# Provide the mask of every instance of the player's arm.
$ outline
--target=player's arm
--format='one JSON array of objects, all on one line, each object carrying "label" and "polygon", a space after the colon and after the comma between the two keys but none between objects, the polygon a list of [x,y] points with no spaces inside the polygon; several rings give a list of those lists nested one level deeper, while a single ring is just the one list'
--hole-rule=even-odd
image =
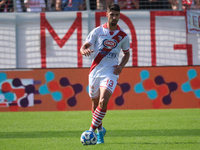
[{"label": "player's arm", "polygon": [[122,59],[119,65],[116,65],[114,66],[115,68],[113,73],[117,75],[119,75],[122,71],[122,70],[128,61],[130,56],[129,50],[128,52],[124,53],[122,57]]},{"label": "player's arm", "polygon": [[128,61],[130,56],[130,52],[129,51],[125,53],[124,52],[121,63],[118,65],[122,68],[122,70]]},{"label": "player's arm", "polygon": [[87,42],[85,42],[82,46],[80,50],[80,53],[85,56],[88,57],[86,56],[90,56],[91,53],[95,51],[93,50],[91,50],[89,49],[91,45]]}]

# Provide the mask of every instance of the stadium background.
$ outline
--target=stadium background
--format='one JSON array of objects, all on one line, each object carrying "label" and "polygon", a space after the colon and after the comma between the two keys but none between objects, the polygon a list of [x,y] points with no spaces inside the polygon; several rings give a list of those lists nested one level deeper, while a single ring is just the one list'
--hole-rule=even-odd
[{"label": "stadium background", "polygon": [[[88,86],[88,76],[90,64],[90,58],[82,57],[79,51],[80,47],[88,34],[94,27],[106,22],[105,11],[86,11],[82,12],[59,12],[37,13],[4,13],[0,15],[0,23],[0,69],[0,111],[57,111],[80,110],[90,110],[90,100],[87,92]],[[108,108],[113,110],[126,109],[151,109],[184,108],[200,108],[200,63],[199,58],[200,42],[199,31],[200,33],[199,13],[194,11],[122,11],[119,25],[130,35],[131,49],[131,57],[127,65],[120,76],[119,82],[113,95],[110,100]]]}]

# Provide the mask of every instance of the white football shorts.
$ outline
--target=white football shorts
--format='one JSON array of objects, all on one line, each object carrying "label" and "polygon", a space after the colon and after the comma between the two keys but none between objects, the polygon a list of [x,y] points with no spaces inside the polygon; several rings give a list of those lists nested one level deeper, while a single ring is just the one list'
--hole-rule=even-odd
[{"label": "white football shorts", "polygon": [[89,95],[91,99],[95,99],[95,98],[99,97],[100,93],[100,89],[98,88],[103,87],[105,87],[111,94],[113,93],[118,81],[118,77],[114,75],[113,76],[107,77],[108,76],[104,77],[90,77],[89,75]]}]

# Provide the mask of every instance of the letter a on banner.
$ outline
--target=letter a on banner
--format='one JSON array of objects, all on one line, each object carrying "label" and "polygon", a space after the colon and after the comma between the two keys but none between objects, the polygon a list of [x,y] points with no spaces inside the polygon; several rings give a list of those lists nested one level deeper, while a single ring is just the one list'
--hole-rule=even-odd
[{"label": "letter a on banner", "polygon": [[41,68],[46,68],[46,37],[45,28],[47,28],[47,29],[51,35],[58,45],[58,46],[62,48],[68,40],[72,35],[76,28],[77,30],[77,51],[78,67],[82,67],[82,56],[79,51],[80,47],[81,49],[82,41],[82,19],[81,12],[77,12],[77,17],[73,23],[68,31],[62,39],[61,40],[55,31],[46,18],[45,13],[40,13],[40,22],[41,22],[40,26],[41,46]]}]

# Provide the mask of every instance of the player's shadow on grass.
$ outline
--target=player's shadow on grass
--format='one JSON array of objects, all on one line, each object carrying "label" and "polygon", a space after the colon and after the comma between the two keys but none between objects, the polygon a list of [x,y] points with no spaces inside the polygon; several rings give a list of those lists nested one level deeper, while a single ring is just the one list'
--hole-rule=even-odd
[{"label": "player's shadow on grass", "polygon": [[108,136],[119,137],[126,137],[143,136],[148,136],[146,137],[151,136],[200,136],[200,129],[167,129],[163,130],[117,130],[116,132],[116,130],[112,132],[113,131],[109,131],[108,130],[109,134]]},{"label": "player's shadow on grass", "polygon": [[32,132],[0,132],[0,139],[3,138],[43,138],[60,137],[74,137],[79,136],[80,138],[80,136],[83,131],[34,131]]},{"label": "player's shadow on grass", "polygon": [[[144,136],[148,137],[149,136],[200,136],[200,129],[171,129],[165,130],[109,130],[106,135],[106,136],[111,137],[131,137]],[[3,138],[41,138],[60,137],[80,137],[82,131],[35,131],[31,132],[0,132],[0,139]]]}]

